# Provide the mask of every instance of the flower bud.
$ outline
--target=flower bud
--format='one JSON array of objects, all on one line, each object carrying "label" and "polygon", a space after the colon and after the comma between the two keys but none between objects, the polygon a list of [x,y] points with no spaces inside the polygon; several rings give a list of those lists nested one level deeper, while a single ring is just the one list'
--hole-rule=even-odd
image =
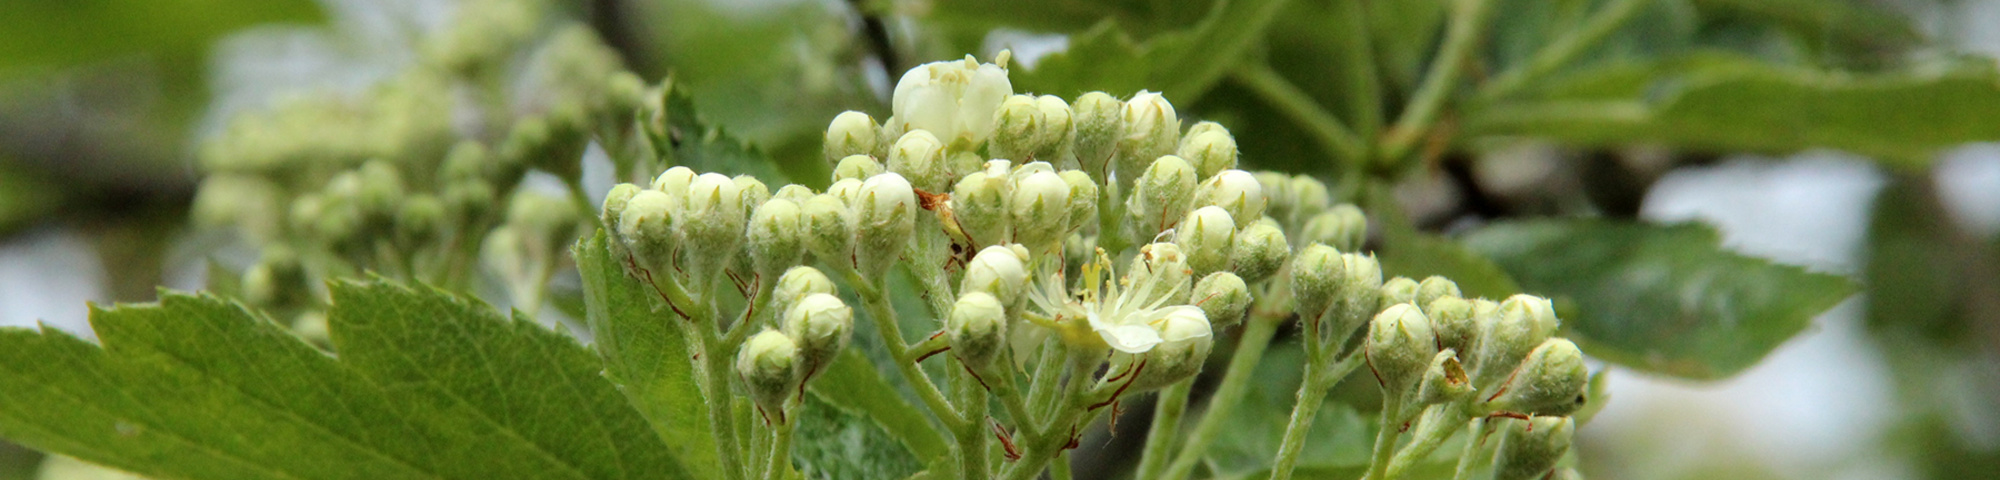
[{"label": "flower bud", "polygon": [[1494,320],[1486,323],[1478,334],[1479,342],[1475,347],[1473,360],[1475,384],[1482,389],[1488,389],[1502,381],[1519,365],[1527,354],[1554,334],[1559,325],[1548,299],[1519,293],[1510,297],[1499,305]]},{"label": "flower bud", "polygon": [[959,180],[954,188],[952,196],[953,213],[959,227],[979,245],[990,245],[1003,243],[1010,226],[1008,204],[1014,187],[1011,176],[1006,173],[1008,162],[1004,160],[991,161],[987,169],[970,173]]},{"label": "flower bud", "polygon": [[1294,195],[1291,191],[1291,181],[1292,177],[1281,172],[1269,171],[1259,171],[1253,173],[1253,177],[1257,179],[1267,199],[1267,206],[1266,215],[1284,222],[1284,225],[1295,227],[1302,223],[1293,214]]},{"label": "flower bud", "polygon": [[1290,246],[1283,231],[1276,222],[1266,217],[1237,233],[1230,256],[1231,269],[1249,282],[1258,282],[1275,275],[1291,255]]},{"label": "flower bud", "polygon": [[1048,170],[1030,174],[1019,180],[1014,187],[1009,203],[1015,241],[1029,247],[1033,251],[1045,251],[1057,247],[1062,239],[1067,236],[1069,215],[1068,209],[1071,196],[1070,184],[1059,175]]},{"label": "flower bud", "polygon": [[1379,289],[1381,296],[1379,303],[1378,310],[1382,310],[1398,304],[1416,304],[1417,291],[1419,287],[1418,282],[1409,278],[1399,276],[1384,282]]},{"label": "flower bud", "polygon": [[1437,299],[1447,297],[1461,297],[1462,293],[1456,283],[1442,276],[1430,276],[1421,281],[1417,292],[1415,304],[1421,307],[1430,305]]},{"label": "flower bud", "polygon": [[1295,308],[1302,322],[1315,322],[1329,311],[1338,298],[1345,269],[1342,255],[1336,248],[1313,242],[1293,257],[1291,268],[1291,286]]},{"label": "flower bud", "polygon": [[703,285],[720,273],[725,263],[734,257],[744,242],[747,217],[742,204],[742,188],[731,177],[709,172],[698,177],[690,184],[686,205],[686,221],[680,225],[690,254],[686,256],[687,269],[698,285]]},{"label": "flower bud", "polygon": [[853,266],[854,223],[851,212],[846,203],[832,194],[820,194],[813,197],[802,206],[802,211],[806,234],[804,238],[806,247],[822,261],[832,264]]},{"label": "flower bud", "polygon": [[1107,166],[1115,154],[1117,142],[1124,129],[1123,118],[1124,102],[1104,92],[1089,92],[1077,98],[1074,107],[1076,132],[1074,150],[1081,169],[1101,180],[1108,173]]},{"label": "flower bud", "polygon": [[784,313],[784,334],[795,341],[806,368],[802,369],[802,374],[809,378],[832,363],[839,350],[846,347],[850,339],[853,326],[852,310],[836,296],[825,293],[812,293],[793,303]]},{"label": "flower bud", "polygon": [[1206,206],[1191,212],[1175,228],[1175,242],[1187,253],[1189,266],[1196,276],[1227,269],[1235,235],[1235,222],[1227,211],[1217,206]]},{"label": "flower bud", "polygon": [[1418,385],[1416,392],[1408,403],[1413,406],[1419,406],[1454,402],[1474,392],[1469,378],[1453,349],[1443,349],[1433,356]]},{"label": "flower bud", "polygon": [[1167,308],[1157,327],[1161,342],[1141,355],[1145,364],[1126,392],[1142,392],[1161,388],[1194,376],[1200,372],[1213,346],[1212,326],[1201,309],[1182,305]]},{"label": "flower bud", "polygon": [[816,194],[811,189],[802,185],[794,184],[789,184],[780,188],[773,194],[771,198],[788,200],[802,207],[804,203]]},{"label": "flower bud", "polygon": [[1185,251],[1178,245],[1171,243],[1153,243],[1141,247],[1138,255],[1133,258],[1126,275],[1129,292],[1142,305],[1164,300],[1169,303],[1186,303],[1194,278]]},{"label": "flower bud", "polygon": [[1135,225],[1135,232],[1139,238],[1147,238],[1165,230],[1184,216],[1196,186],[1194,169],[1187,162],[1179,157],[1169,155],[1157,158],[1130,191],[1126,206]]},{"label": "flower bud", "polygon": [[863,185],[855,204],[856,266],[865,275],[875,278],[885,274],[900,256],[913,231],[918,207],[911,184],[894,172],[869,178]]},{"label": "flower bud", "polygon": [[[437,197],[425,194],[410,195],[403,203],[396,216],[396,225],[397,241],[410,248],[422,248],[434,241],[442,234],[446,219],[445,206]],[[574,230],[574,223],[569,226]]]},{"label": "flower bud", "polygon": [[1538,415],[1568,415],[1580,409],[1586,401],[1585,390],[1589,382],[1588,370],[1581,352],[1571,341],[1561,338],[1549,338],[1531,351],[1517,369],[1509,374],[1504,383],[1489,401],[1489,407],[1497,410]]},{"label": "flower bud", "polygon": [[354,190],[352,200],[368,223],[382,225],[392,221],[405,193],[401,174],[386,160],[376,159],[363,164],[358,171],[359,188]]},{"label": "flower bud", "polygon": [[739,199],[742,206],[742,212],[752,212],[771,198],[771,193],[768,187],[760,180],[750,175],[737,175],[731,179],[740,190]]},{"label": "flower bud", "polygon": [[690,186],[697,177],[697,173],[690,168],[677,166],[667,170],[655,178],[650,185],[652,189],[666,193],[678,202],[685,199]]},{"label": "flower bud", "polygon": [[842,179],[834,182],[827,187],[826,193],[830,194],[839,199],[845,205],[854,205],[859,194],[862,184],[865,179]]},{"label": "flower bud", "polygon": [[865,113],[856,111],[846,111],[836,116],[829,125],[824,136],[823,152],[826,159],[832,161],[855,155],[871,155],[876,151],[880,136],[875,120]]},{"label": "flower bud", "polygon": [[790,200],[772,199],[757,208],[750,218],[747,235],[747,249],[752,261],[753,270],[759,275],[768,278],[800,262],[804,252],[801,208]]},{"label": "flower bud", "polygon": [[675,204],[666,193],[656,190],[644,190],[633,195],[627,202],[618,222],[619,237],[625,244],[625,249],[641,269],[663,275],[673,270],[674,254],[679,241],[676,234],[676,219],[673,213]]},{"label": "flower bud", "polygon": [[1551,472],[1545,480],[1583,480],[1584,477],[1574,468],[1558,468]]},{"label": "flower bud", "polygon": [[791,307],[808,296],[815,294],[836,294],[836,287],[833,281],[816,268],[801,265],[792,267],[780,276],[774,287],[771,298],[772,310],[781,313],[789,311]]},{"label": "flower bud", "polygon": [[782,419],[784,414],[784,405],[798,389],[800,376],[798,366],[799,349],[792,339],[774,330],[767,329],[746,340],[740,350],[735,367],[739,376],[743,379],[750,397],[766,414]]},{"label": "flower bud", "polygon": [[1177,154],[1189,160],[1196,168],[1201,178],[1209,178],[1223,171],[1236,168],[1239,156],[1236,142],[1227,130],[1212,122],[1203,122],[1196,127],[1207,125],[1216,125],[1214,129],[1207,130],[1197,133],[1191,130],[1188,137],[1179,148]]},{"label": "flower bud", "polygon": [[1535,416],[1526,420],[1510,419],[1502,421],[1499,445],[1495,454],[1493,480],[1530,480],[1547,478],[1558,462],[1571,447],[1575,425],[1571,418],[1563,416]]},{"label": "flower bud", "polygon": [[839,159],[833,171],[833,179],[837,181],[847,179],[862,180],[884,172],[884,167],[872,157],[867,155],[852,155]]},{"label": "flower bud", "polygon": [[1007,318],[1003,304],[993,295],[984,291],[969,291],[961,296],[954,304],[947,321],[946,330],[950,346],[955,355],[968,366],[978,369],[990,364],[1006,344],[1006,334]]},{"label": "flower bud", "polygon": [[1238,227],[1243,228],[1263,217],[1266,206],[1266,200],[1260,184],[1250,173],[1239,170],[1224,170],[1211,177],[1198,188],[1195,197],[1195,205],[1212,205],[1221,207],[1229,212],[1238,222]]},{"label": "flower bud", "polygon": [[613,240],[620,240],[618,223],[621,219],[622,213],[632,197],[636,196],[642,189],[636,185],[628,183],[622,183],[613,187],[607,194],[600,212],[600,222]]},{"label": "flower bud", "polygon": [[1185,148],[1193,141],[1194,137],[1213,132],[1228,133],[1228,129],[1219,123],[1211,121],[1201,121],[1190,127],[1182,134],[1179,142],[1176,148]]},{"label": "flower bud", "polygon": [[994,123],[995,129],[988,146],[991,155],[998,158],[1027,161],[1041,146],[1042,135],[1041,131],[1045,122],[1044,114],[1033,95],[1012,95],[1001,103],[995,115]]},{"label": "flower bud", "polygon": [[1078,167],[1072,153],[1076,135],[1074,120],[1074,113],[1068,103],[1059,97],[1052,95],[1043,95],[1035,99],[1044,119],[1038,140],[1040,147],[1031,157],[1052,163],[1063,169],[1074,169]]},{"label": "flower bud", "polygon": [[[1128,100],[1122,113],[1124,129],[1117,143],[1118,167],[1120,179],[1126,177],[1126,172],[1138,172],[1155,159],[1174,153],[1179,141],[1180,123],[1173,106],[1157,92],[1141,91]],[[1129,185],[1129,180],[1121,180],[1120,184]]]},{"label": "flower bud", "polygon": [[979,251],[968,264],[959,291],[963,294],[967,292],[987,292],[1006,305],[1013,305],[1028,286],[1028,274],[1026,263],[1028,252],[1019,245],[993,245]]},{"label": "flower bud", "polygon": [[1066,208],[1068,229],[1073,231],[1090,224],[1096,219],[1099,196],[1098,183],[1086,173],[1079,170],[1066,170],[1058,173],[1069,186],[1070,195]]},{"label": "flower bud", "polygon": [[311,282],[306,271],[293,250],[280,244],[264,249],[259,262],[245,271],[242,278],[242,290],[245,301],[253,305],[270,308],[302,306],[312,302]]},{"label": "flower bud", "polygon": [[949,186],[953,176],[945,150],[945,144],[927,130],[912,130],[894,143],[890,150],[887,166],[889,171],[897,173],[906,178],[912,186],[930,192],[942,192]]},{"label": "flower bud", "polygon": [[1424,309],[1426,316],[1432,320],[1433,329],[1442,347],[1462,352],[1469,352],[1477,331],[1477,326],[1473,320],[1473,302],[1457,297],[1441,297],[1431,302]]},{"label": "flower bud", "polygon": [[[1001,103],[1014,93],[1006,70],[1010,52],[1002,51],[993,63],[981,64],[969,55],[963,60],[932,62],[912,68],[898,80],[892,95],[892,120],[900,122],[909,130],[928,130],[944,141],[975,146],[986,141],[992,132],[995,113]],[[942,186],[924,188],[919,181],[919,187],[929,191],[941,191]]]},{"label": "flower bud", "polygon": [[1219,328],[1226,328],[1242,320],[1249,309],[1253,299],[1244,280],[1235,274],[1228,272],[1216,272],[1206,276],[1196,283],[1191,295],[1191,300],[1200,307],[1213,326]]},{"label": "flower bud", "polygon": [[1405,303],[1392,306],[1374,317],[1370,324],[1364,352],[1369,366],[1383,387],[1384,392],[1391,395],[1406,395],[1421,378],[1433,357],[1437,355],[1436,340],[1428,319],[1413,305]]},{"label": "flower bud", "polygon": [[[1327,210],[1331,204],[1331,196],[1326,185],[1318,179],[1302,174],[1292,178],[1289,185],[1288,190],[1292,198],[1292,207],[1297,219],[1309,219]],[[1353,213],[1360,213],[1358,209]]]},{"label": "flower bud", "polygon": [[1343,204],[1312,217],[1305,225],[1302,232],[1306,236],[1302,241],[1325,243],[1344,250],[1358,250],[1365,241],[1367,231],[1367,222],[1359,208]]}]

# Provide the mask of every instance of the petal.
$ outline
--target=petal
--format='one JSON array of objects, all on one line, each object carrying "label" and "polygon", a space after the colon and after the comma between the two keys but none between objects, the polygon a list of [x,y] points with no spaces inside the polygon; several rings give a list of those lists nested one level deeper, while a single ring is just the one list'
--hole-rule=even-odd
[{"label": "petal", "polygon": [[1139,325],[1119,325],[1097,331],[1107,344],[1116,350],[1128,353],[1144,353],[1163,341],[1153,328]]},{"label": "petal", "polygon": [[1207,337],[1212,334],[1211,326],[1204,313],[1199,307],[1181,305],[1161,309],[1155,312],[1159,320],[1156,323],[1160,335],[1165,342],[1178,342],[1196,338]]}]

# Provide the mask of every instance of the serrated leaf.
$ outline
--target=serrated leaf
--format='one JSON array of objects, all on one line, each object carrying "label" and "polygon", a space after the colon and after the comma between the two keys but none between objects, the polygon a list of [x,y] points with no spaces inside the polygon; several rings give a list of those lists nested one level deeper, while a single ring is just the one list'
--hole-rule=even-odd
[{"label": "serrated leaf", "polygon": [[587,321],[593,334],[593,346],[601,358],[604,373],[688,469],[699,478],[713,478],[719,472],[706,404],[694,377],[691,347],[681,330],[666,322],[681,321],[663,308],[654,291],[625,275],[624,268],[612,260],[602,231],[578,243],[573,252],[583,283]]},{"label": "serrated leaf", "polygon": [[834,362],[809,383],[809,389],[817,398],[835,406],[855,412],[873,421],[910,451],[922,458],[938,458],[949,454],[945,439],[932,424],[923,412],[900,395],[896,387],[887,381],[870,361],[857,349],[850,348],[842,351]]},{"label": "serrated leaf", "polygon": [[1420,281],[1429,276],[1440,275],[1450,279],[1458,285],[1464,295],[1469,298],[1501,299],[1521,291],[1509,275],[1491,260],[1451,240],[1427,234],[1411,232],[1386,238],[1377,254],[1385,275],[1409,277]]},{"label": "serrated leaf", "polygon": [[[714,172],[732,175],[751,175],[768,182],[783,181],[788,177],[768,154],[701,116],[687,88],[670,77],[664,83],[661,102],[666,113],[663,124],[659,125],[660,135],[651,139],[655,151],[667,165],[686,166],[698,172]],[[815,165],[821,162],[792,162]]]},{"label": "serrated leaf", "polygon": [[826,479],[893,479],[910,477],[923,469],[923,463],[898,440],[874,421],[860,413],[841,408],[825,401],[815,392],[797,407],[793,458],[807,478]]},{"label": "serrated leaf", "polygon": [[1857,286],[1846,278],[1736,254],[1720,248],[1718,234],[1709,227],[1692,223],[1661,225],[1605,220],[1549,220],[1499,222],[1465,236],[1466,246],[1493,259],[1528,291],[1555,299],[1567,336],[1580,342],[1591,355],[1637,369],[1695,379],[1724,379],[1754,364],[1779,345],[1804,329],[1811,319],[1853,294]]},{"label": "serrated leaf", "polygon": [[1262,37],[1265,30],[1290,0],[1227,0],[1216,2],[1204,18],[1188,29],[1157,34],[1142,43],[1134,41],[1127,31],[1111,21],[1100,22],[1085,32],[1070,37],[1070,50],[1041,58],[1033,70],[1018,69],[1010,74],[1016,90],[1060,95],[1069,98],[1088,91],[1100,90],[1123,96],[1143,89],[1162,92],[1173,102],[1191,104],[1213,87],[1232,66],[1245,57],[1244,53]]},{"label": "serrated leaf", "polygon": [[339,359],[315,349],[283,329],[235,304],[214,297],[164,293],[159,304],[93,308],[90,319],[103,348],[54,330],[0,329],[0,436],[34,447],[157,478],[223,479],[304,478],[398,479],[403,478],[691,478],[600,376],[588,350],[569,338],[528,323],[505,319],[489,308],[436,291],[373,283],[335,285],[330,323]]}]

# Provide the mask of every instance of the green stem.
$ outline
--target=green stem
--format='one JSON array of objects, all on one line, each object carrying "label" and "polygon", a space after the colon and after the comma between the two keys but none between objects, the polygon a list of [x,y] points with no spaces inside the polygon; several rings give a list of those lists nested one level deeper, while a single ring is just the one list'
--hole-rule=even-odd
[{"label": "green stem", "polygon": [[1377,434],[1373,447],[1369,471],[1364,478],[1368,480],[1383,480],[1389,463],[1395,452],[1396,441],[1401,432],[1398,422],[1401,417],[1401,401],[1393,393],[1385,392]]},{"label": "green stem", "polygon": [[734,403],[729,399],[731,392],[729,380],[731,371],[730,360],[733,355],[722,347],[719,335],[715,331],[713,319],[705,322],[698,322],[694,329],[702,331],[698,338],[703,339],[705,368],[698,370],[707,388],[711,428],[715,436],[718,454],[726,479],[739,480],[744,478],[744,463],[740,457],[741,451],[734,422]]},{"label": "green stem", "polygon": [[1475,420],[1472,424],[1469,436],[1460,457],[1453,476],[1453,480],[1466,480],[1470,478],[1471,471],[1475,461],[1475,454],[1479,452],[1480,437],[1484,431],[1486,423],[1482,420]]},{"label": "green stem", "polygon": [[1433,405],[1425,411],[1409,444],[1399,451],[1390,462],[1382,480],[1391,480],[1400,477],[1416,464],[1438,448],[1446,440],[1466,424],[1469,419],[1453,404]]},{"label": "green stem", "polygon": [[[1045,342],[1041,357],[1035,370],[1029,395],[1029,405],[1031,412],[1050,416],[1058,398],[1059,384],[1064,372],[1062,368],[1069,351],[1059,342]],[[1016,419],[1021,423],[1020,428],[1038,428],[1031,422],[1031,418]]]},{"label": "green stem", "polygon": [[1201,419],[1165,474],[1159,479],[1178,480],[1186,478],[1209,446],[1220,434],[1234,409],[1249,389],[1257,367],[1283,317],[1272,318],[1253,315],[1247,322],[1220,385],[1210,399]]},{"label": "green stem", "polygon": [[[1124,221],[1125,214],[1124,205],[1121,199],[1126,192],[1119,192],[1119,184],[1124,182],[1113,182],[1108,179],[1097,179],[1100,183],[1100,194],[1098,208],[1099,224],[1097,245],[1105,251],[1113,255],[1121,253],[1128,243],[1124,237]],[[1123,171],[1117,175],[1126,175]]]},{"label": "green stem", "polygon": [[1363,357],[1358,349],[1349,353],[1338,362],[1321,368],[1322,361],[1314,360],[1307,364],[1305,377],[1298,394],[1299,399],[1275,460],[1271,480],[1284,480],[1290,478],[1296,465],[1298,454],[1302,449],[1306,435],[1310,430],[1316,413],[1323,404],[1327,391],[1359,366]]},{"label": "green stem", "polygon": [[[1337,9],[1337,15],[1350,21],[1346,28],[1336,29],[1347,38],[1340,39],[1348,51],[1343,57],[1347,62],[1340,70],[1347,88],[1342,89],[1347,93],[1347,103],[1360,139],[1372,138],[1379,133],[1383,121],[1381,75],[1370,28],[1366,2],[1357,0],[1332,1],[1332,7]],[[1354,161],[1363,160],[1357,156]],[[1366,141],[1361,147],[1366,148]]]},{"label": "green stem", "polygon": [[1539,50],[1523,65],[1507,70],[1485,84],[1478,96],[1481,103],[1502,99],[1515,93],[1574,61],[1577,57],[1598,45],[1608,36],[1630,22],[1652,0],[1614,0],[1599,10],[1580,26]]},{"label": "green stem", "polygon": [[1442,47],[1429,68],[1425,78],[1390,132],[1383,150],[1383,159],[1393,164],[1406,158],[1418,141],[1427,135],[1439,112],[1452,91],[1459,86],[1465,63],[1471,60],[1471,55],[1485,29],[1491,0],[1456,0],[1455,10]]},{"label": "green stem", "polygon": [[789,448],[793,436],[792,419],[786,417],[784,421],[774,426],[773,439],[762,478],[766,480],[774,480],[787,477],[783,472],[789,469]]},{"label": "green stem", "polygon": [[960,466],[960,479],[965,480],[984,480],[989,478],[986,440],[987,436],[980,421],[987,417],[988,398],[980,382],[969,374],[959,371],[964,365],[956,360],[949,360],[946,367],[954,369],[953,378],[960,396],[959,404],[968,420],[955,434],[959,446]]},{"label": "green stem", "polygon": [[1018,460],[1002,474],[1005,480],[1028,480],[1036,477],[1059,455],[1065,451],[1073,429],[1077,429],[1095,418],[1103,409],[1087,410],[1092,372],[1098,364],[1098,358],[1080,355],[1069,355],[1069,378],[1062,406],[1048,424],[1038,428],[1038,432],[1025,436],[1022,458]]},{"label": "green stem", "polygon": [[886,280],[867,281],[849,270],[850,284],[854,285],[873,323],[905,381],[909,382],[920,398],[947,429],[955,432],[964,428],[966,421],[949,403],[935,384],[914,362],[900,360],[908,357],[908,346],[901,333],[895,313],[884,293],[887,289]]},{"label": "green stem", "polygon": [[1179,431],[1180,424],[1193,386],[1194,378],[1187,378],[1173,384],[1159,394],[1150,428],[1148,434],[1136,478],[1148,479],[1157,478],[1166,465]]},{"label": "green stem", "polygon": [[1263,63],[1246,62],[1243,67],[1234,71],[1234,78],[1306,130],[1321,147],[1329,153],[1345,160],[1358,161],[1365,156],[1366,143],[1334,115],[1326,110],[1307,93]]},{"label": "green stem", "polygon": [[1069,451],[1064,451],[1058,455],[1050,469],[1052,480],[1071,480],[1073,477],[1073,470]]}]

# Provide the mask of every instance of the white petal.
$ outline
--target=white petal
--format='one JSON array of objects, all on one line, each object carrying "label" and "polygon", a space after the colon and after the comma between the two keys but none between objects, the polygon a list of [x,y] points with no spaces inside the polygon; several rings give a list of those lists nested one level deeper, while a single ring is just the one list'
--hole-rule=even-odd
[{"label": "white petal", "polygon": [[1206,337],[1212,334],[1211,326],[1204,313],[1199,307],[1181,305],[1161,309],[1154,318],[1159,318],[1158,326],[1159,334],[1165,342],[1178,342],[1196,338]]},{"label": "white petal", "polygon": [[1144,353],[1163,341],[1153,328],[1139,325],[1118,325],[1110,328],[1096,330],[1106,343],[1114,349],[1125,353]]}]

